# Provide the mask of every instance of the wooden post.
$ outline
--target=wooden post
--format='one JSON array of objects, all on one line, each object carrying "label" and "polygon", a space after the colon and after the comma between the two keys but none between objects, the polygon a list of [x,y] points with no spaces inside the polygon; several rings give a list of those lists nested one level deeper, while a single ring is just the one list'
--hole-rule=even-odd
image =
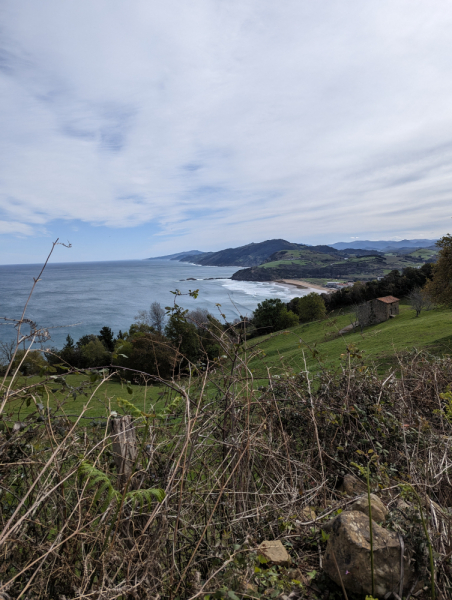
[{"label": "wooden post", "polygon": [[[111,434],[113,445],[112,451],[117,470],[119,477],[118,483],[120,488],[123,488],[131,476],[133,467],[138,455],[138,445],[135,427],[132,422],[132,417],[126,414],[125,416],[111,420]],[[129,489],[133,489],[132,484]]]}]

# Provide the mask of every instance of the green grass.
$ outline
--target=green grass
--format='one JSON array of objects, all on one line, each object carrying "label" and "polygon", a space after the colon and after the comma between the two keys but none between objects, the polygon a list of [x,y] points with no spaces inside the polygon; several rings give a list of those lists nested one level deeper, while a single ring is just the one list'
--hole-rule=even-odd
[{"label": "green grass", "polygon": [[282,265],[290,265],[294,264],[299,265],[304,265],[308,264],[306,260],[299,260],[295,259],[293,260],[281,260],[275,261],[261,265],[264,268],[269,268],[278,267]]},{"label": "green grass", "polygon": [[[362,335],[358,332],[351,332],[339,337],[338,332],[352,321],[352,314],[335,316],[324,321],[297,326],[270,339],[260,338],[263,355],[253,360],[251,367],[257,378],[264,377],[268,366],[275,375],[289,370],[297,372],[304,370],[303,351],[309,370],[318,370],[319,360],[327,367],[338,367],[347,354],[347,346],[351,345],[363,352],[366,362],[375,362],[378,366],[381,374],[396,363],[395,353],[413,349],[427,349],[435,354],[452,353],[452,310],[440,310],[424,311],[417,319],[414,312],[407,305],[400,305],[400,315],[383,323],[365,328]],[[251,346],[258,341],[253,339],[249,342]],[[312,356],[318,352],[318,357]]]},{"label": "green grass", "polygon": [[348,266],[346,270],[350,269],[350,265],[354,265],[354,272],[346,275],[347,279],[353,279],[368,280],[386,274],[395,269],[401,270],[406,267],[420,267],[428,259],[435,255],[434,251],[422,249],[406,256],[389,253],[381,257],[369,256],[351,256],[347,258],[339,257],[332,254],[321,253],[308,250],[282,251],[275,254],[275,260],[261,265],[260,268],[265,269],[271,268],[276,269],[289,266],[309,266],[321,269],[328,266]]},{"label": "green grass", "polygon": [[[380,324],[365,328],[362,334],[356,331],[339,336],[339,330],[350,324],[353,319],[353,314],[332,314],[324,321],[300,325],[285,332],[250,340],[247,346],[253,346],[258,343],[262,352],[259,357],[253,359],[250,365],[257,383],[259,379],[267,378],[267,367],[273,375],[289,372],[297,373],[305,369],[303,353],[309,370],[317,372],[321,365],[328,368],[337,368],[347,356],[347,347],[352,346],[361,353],[367,363],[375,362],[381,374],[387,372],[389,368],[397,365],[396,353],[414,349],[426,349],[434,354],[452,354],[452,311],[440,309],[422,312],[418,319],[411,308],[402,302],[399,316]],[[95,384],[87,391],[89,397],[94,391],[94,396],[86,413],[90,420],[105,416],[108,410],[118,410],[118,398],[124,398],[145,412],[149,412],[152,406],[159,410],[165,403],[163,387],[131,385],[133,394],[128,393],[127,386],[115,381],[107,381],[95,392]],[[89,399],[80,392],[75,398],[59,384],[48,384],[49,394],[42,394],[38,401],[51,408],[56,408],[57,404],[64,401],[64,413],[73,418],[81,412]],[[27,407],[25,401],[8,403],[7,413],[14,419],[20,420],[36,410],[33,402]],[[71,375],[66,378],[70,386],[77,387],[88,378],[83,375]],[[39,381],[38,377],[22,378],[17,381],[18,385],[30,385]],[[64,414],[61,410],[56,414]]]},{"label": "green grass", "polygon": [[438,251],[426,249],[420,249],[413,252],[408,256],[410,256],[426,260],[436,256],[438,253]]},{"label": "green grass", "polygon": [[[37,401],[47,407],[54,409],[62,402],[65,406],[54,414],[67,414],[71,419],[80,414],[84,406],[89,404],[85,415],[91,419],[106,415],[108,410],[119,410],[117,399],[123,398],[134,404],[138,409],[148,412],[151,407],[159,408],[163,403],[162,396],[163,388],[156,386],[149,386],[131,385],[132,394],[128,393],[127,386],[115,381],[106,381],[95,391],[100,382],[99,381],[85,390],[88,396],[87,398],[83,393],[78,393],[74,399],[72,393],[58,384],[47,384],[47,393],[41,394]],[[36,407],[32,401],[28,407],[25,401],[13,401],[7,404],[7,413],[20,420],[24,418],[29,414],[36,411]],[[68,385],[77,388],[87,381],[87,377],[83,375],[68,375],[67,380]],[[22,386],[29,386],[42,380],[37,376],[31,377],[20,377],[15,383],[15,388]],[[93,393],[93,398],[89,399]]]}]

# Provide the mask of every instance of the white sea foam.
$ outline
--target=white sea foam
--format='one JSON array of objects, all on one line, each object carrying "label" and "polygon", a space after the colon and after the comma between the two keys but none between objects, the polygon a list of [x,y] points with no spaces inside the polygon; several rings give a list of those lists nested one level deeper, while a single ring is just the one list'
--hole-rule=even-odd
[{"label": "white sea foam", "polygon": [[236,291],[247,295],[252,296],[258,300],[265,299],[270,297],[279,299],[286,302],[295,297],[300,297],[312,292],[317,292],[319,291],[311,288],[305,289],[297,288],[293,286],[287,286],[271,282],[257,282],[230,280],[220,280],[223,286],[232,292]]}]

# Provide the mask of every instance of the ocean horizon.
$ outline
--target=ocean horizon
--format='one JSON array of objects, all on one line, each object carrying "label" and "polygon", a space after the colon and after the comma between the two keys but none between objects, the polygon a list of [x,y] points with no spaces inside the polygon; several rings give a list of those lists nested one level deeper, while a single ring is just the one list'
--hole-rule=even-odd
[{"label": "ocean horizon", "polygon": [[[164,307],[173,305],[175,299],[180,306],[190,310],[201,308],[220,318],[220,311],[230,321],[241,316],[250,316],[259,302],[269,298],[279,298],[284,302],[317,290],[309,289],[305,290],[273,282],[257,282],[235,281],[229,279],[239,268],[206,266],[168,260],[147,260],[95,261],[83,262],[49,263],[35,289],[27,310],[26,317],[36,322],[39,327],[48,328],[52,339],[44,346],[62,347],[68,334],[75,340],[86,334],[98,334],[103,325],[111,327],[115,334],[128,329],[138,311],[149,308],[151,302],[158,301]],[[0,317],[19,319],[33,283],[42,268],[42,264],[0,265]],[[15,330],[13,326],[0,320],[0,341],[5,341],[15,336]],[[183,295],[175,297],[171,292],[178,289],[185,295],[191,290],[199,289],[198,299]]]}]

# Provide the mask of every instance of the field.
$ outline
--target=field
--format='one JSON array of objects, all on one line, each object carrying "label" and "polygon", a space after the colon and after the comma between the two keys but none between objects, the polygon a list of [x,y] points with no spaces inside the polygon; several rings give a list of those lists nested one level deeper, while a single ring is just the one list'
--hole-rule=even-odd
[{"label": "field", "polygon": [[[417,318],[408,305],[402,303],[399,317],[363,331],[340,335],[339,330],[350,323],[354,313],[331,314],[325,320],[298,326],[280,334],[252,339],[242,345],[225,335],[223,350],[228,357],[190,381],[182,379],[177,395],[155,386],[140,386],[133,382],[103,381],[108,371],[82,373],[61,378],[54,376],[39,388],[40,377],[23,378],[14,385],[22,386],[23,402],[10,402],[0,424],[2,478],[0,500],[0,528],[3,539],[2,585],[7,585],[8,597],[41,600],[79,597],[88,599],[211,598],[237,600],[297,597],[301,600],[364,598],[360,595],[343,595],[328,565],[332,519],[342,528],[341,515],[368,485],[390,511],[386,520],[403,533],[398,537],[400,548],[414,557],[412,579],[421,572],[425,585],[419,600],[429,600],[428,584],[438,588],[437,598],[448,598],[452,520],[449,469],[451,463],[452,394],[447,392],[452,376],[452,359],[428,360],[422,355],[406,355],[414,348],[444,355],[452,349],[452,310],[430,310]],[[268,564],[259,546],[265,540],[278,540],[290,557],[289,564]],[[46,405],[56,408],[64,401],[64,413],[74,422],[92,395],[91,405],[79,425],[48,415]],[[427,515],[431,537],[431,562],[418,511]],[[371,564],[363,574],[366,593],[371,591]],[[429,503],[423,504],[417,491],[427,490]],[[403,496],[403,512],[395,503]],[[339,567],[345,574],[349,559]],[[395,377],[385,376],[393,368]]]},{"label": "field", "polygon": [[[422,312],[418,319],[408,305],[401,303],[399,316],[386,322],[365,328],[363,332],[356,331],[340,335],[339,331],[353,321],[353,314],[341,312],[331,315],[324,321],[304,324],[276,334],[249,340],[247,354],[251,348],[261,349],[259,355],[251,361],[250,366],[257,385],[270,374],[281,375],[288,373],[298,373],[305,370],[305,359],[308,370],[317,371],[321,368],[339,368],[349,356],[348,349],[363,357],[365,364],[374,363],[382,376],[390,369],[397,367],[397,354],[415,349],[420,350],[426,349],[434,354],[452,354],[452,311],[439,309]],[[99,382],[91,383],[86,375],[79,374],[67,376],[68,387],[63,387],[58,383],[49,386],[47,394],[41,394],[37,401],[50,408],[56,408],[62,402],[65,407],[56,411],[55,415],[65,415],[72,419],[76,418],[88,402],[88,407],[83,417],[86,424],[105,417],[111,411],[119,411],[118,398],[125,399],[147,414],[162,407],[168,399],[168,392],[164,396],[163,388],[156,385],[125,384],[118,381],[106,381],[96,392]],[[24,400],[8,404],[8,414],[19,421],[37,409],[32,401],[28,407]],[[22,377],[17,382],[17,386],[32,385],[39,381],[39,377]]]},{"label": "field", "polygon": [[[119,411],[118,398],[125,399],[133,404],[140,410],[146,413],[159,408],[164,404],[162,388],[153,385],[147,386],[133,384],[129,385],[109,380],[105,382],[99,387],[102,379],[92,384],[86,375],[76,374],[67,376],[66,381],[69,387],[63,386],[59,383],[49,384],[46,392],[35,396],[37,403],[52,409],[57,408],[60,404],[64,406],[55,412],[55,416],[64,415],[73,420],[82,412],[84,407],[88,405],[83,418],[87,424],[104,417],[112,411]],[[25,400],[8,403],[7,411],[11,416],[19,421],[25,419],[27,415],[36,411],[36,405],[31,401],[28,406]],[[15,387],[30,386],[39,382],[43,379],[37,376],[21,377],[15,382]],[[131,395],[127,388],[132,391]]]},{"label": "field", "polygon": [[382,374],[391,367],[395,367],[397,362],[396,354],[415,348],[419,350],[426,349],[435,354],[452,353],[452,311],[439,309],[423,311],[417,319],[415,313],[409,306],[401,304],[399,316],[383,323],[365,328],[362,334],[358,331],[339,335],[339,331],[351,323],[353,319],[352,313],[334,315],[325,321],[305,324],[292,328],[286,332],[276,334],[272,337],[252,339],[249,343],[250,347],[258,342],[263,354],[252,361],[251,366],[257,378],[265,377],[268,368],[272,374],[281,374],[289,371],[296,373],[305,370],[304,357],[309,370],[315,370],[319,367],[339,367],[347,355],[347,348],[352,346],[362,354],[366,362],[375,363]]}]

